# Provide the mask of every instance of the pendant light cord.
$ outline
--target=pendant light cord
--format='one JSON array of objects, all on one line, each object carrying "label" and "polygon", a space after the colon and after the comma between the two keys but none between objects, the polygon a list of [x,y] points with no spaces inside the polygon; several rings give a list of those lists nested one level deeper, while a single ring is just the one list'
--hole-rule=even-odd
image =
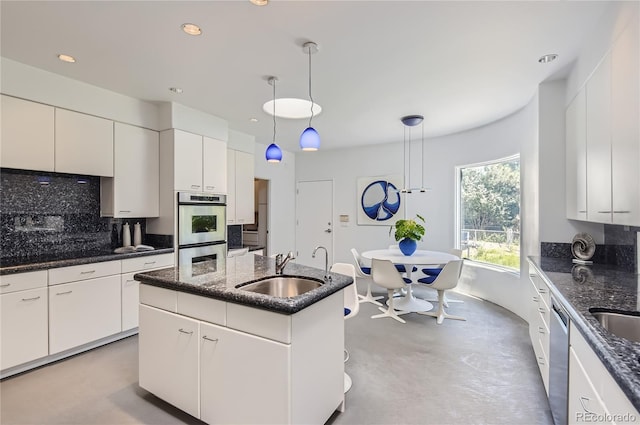
[{"label": "pendant light cord", "polygon": [[424,156],[424,120],[421,124],[421,133],[422,133],[421,137],[422,143],[421,148],[422,158],[422,162],[421,166],[422,170],[422,181],[421,190],[424,190],[424,171],[425,167]]},{"label": "pendant light cord", "polygon": [[311,92],[311,46],[308,46],[309,67],[309,97],[311,101],[311,115],[309,121],[309,127],[311,127],[312,120],[314,115],[313,110],[314,103],[313,98]]},{"label": "pendant light cord", "polygon": [[276,80],[274,77],[272,81],[273,83],[273,142],[275,145],[276,127],[276,112],[275,114],[276,108]]}]

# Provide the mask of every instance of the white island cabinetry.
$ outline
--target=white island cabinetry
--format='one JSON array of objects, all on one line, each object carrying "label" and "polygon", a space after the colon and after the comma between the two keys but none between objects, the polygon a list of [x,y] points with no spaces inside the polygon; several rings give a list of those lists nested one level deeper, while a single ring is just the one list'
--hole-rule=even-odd
[{"label": "white island cabinetry", "polygon": [[295,423],[324,423],[343,401],[343,376],[344,320],[340,313],[343,308],[343,292],[339,291],[292,315],[288,315],[142,284],[140,295],[140,330],[139,343],[140,385],[157,396],[209,424],[250,423],[290,424]]}]

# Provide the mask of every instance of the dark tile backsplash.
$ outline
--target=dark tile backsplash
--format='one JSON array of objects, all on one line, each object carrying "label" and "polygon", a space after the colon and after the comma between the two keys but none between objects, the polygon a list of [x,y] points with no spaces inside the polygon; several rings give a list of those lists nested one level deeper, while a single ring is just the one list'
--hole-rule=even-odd
[{"label": "dark tile backsplash", "polygon": [[57,257],[66,253],[73,253],[89,255],[110,252],[116,247],[122,245],[122,223],[129,222],[132,233],[134,222],[140,222],[145,243],[146,219],[117,219],[100,217],[100,178],[93,176],[81,176],[57,173],[35,172],[20,170],[0,169],[0,263],[7,264],[34,261],[41,257]]},{"label": "dark tile backsplash", "polygon": [[[637,242],[637,232],[640,232],[640,227],[625,226],[617,225],[604,225],[604,231],[605,241],[604,245],[597,245],[596,250],[592,259],[593,263],[605,264],[618,266],[623,269],[631,271],[637,271],[636,257],[636,253],[638,249]],[[541,257],[567,258],[572,258],[570,243],[559,243],[541,242]]]},{"label": "dark tile backsplash", "polygon": [[229,248],[235,248],[242,247],[243,243],[242,232],[242,225],[227,225],[227,242]]}]

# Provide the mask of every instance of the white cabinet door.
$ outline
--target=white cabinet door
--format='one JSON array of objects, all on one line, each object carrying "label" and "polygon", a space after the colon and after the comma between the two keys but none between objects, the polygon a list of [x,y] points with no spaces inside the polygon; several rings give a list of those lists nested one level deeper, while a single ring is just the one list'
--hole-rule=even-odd
[{"label": "white cabinet door", "polygon": [[612,199],[613,223],[627,225],[640,225],[640,153],[640,64],[640,36],[636,17],[635,21],[628,26],[616,42],[612,50],[611,101],[612,132],[611,136],[612,146]]},{"label": "white cabinet door", "polygon": [[586,140],[586,100],[585,89],[580,91],[567,108],[566,114],[566,214],[568,219],[587,220],[587,163]]},{"label": "white cabinet door", "polygon": [[227,206],[226,212],[227,216],[227,224],[236,224],[236,155],[236,151],[228,148],[227,153]]},{"label": "white cabinet door", "polygon": [[115,153],[113,186],[114,184],[113,198],[114,210],[112,214],[116,217],[157,217],[159,213],[159,133],[155,131],[120,123],[115,123],[115,134],[114,149]]},{"label": "white cabinet door", "polygon": [[132,277],[138,272],[132,272],[121,275],[121,299],[122,303],[121,320],[121,329],[123,332],[138,327],[139,322],[138,317],[139,295],[139,282]]},{"label": "white cabinet door", "polygon": [[113,122],[108,120],[84,114],[56,108],[55,113],[55,171],[58,172],[113,177]]},{"label": "white cabinet door", "polygon": [[139,315],[140,319],[139,350],[139,385],[143,388],[191,415],[199,418],[198,354],[199,348],[199,321],[180,316],[148,306],[140,305]]},{"label": "white cabinet door", "polygon": [[174,189],[177,191],[194,191],[201,192],[203,176],[202,171],[202,136],[178,130],[174,130]]},{"label": "white cabinet door", "polygon": [[590,380],[573,347],[570,347],[569,362],[569,385],[568,408],[568,420],[569,424],[597,423],[610,423],[598,421],[598,418],[605,418],[607,413],[603,403]]},{"label": "white cabinet door", "polygon": [[1,341],[0,366],[2,370],[43,357],[48,356],[48,306],[47,287],[21,291],[0,295]]},{"label": "white cabinet door", "polygon": [[611,56],[609,53],[603,60],[587,83],[586,88],[586,119],[587,169],[587,217],[589,221],[605,223],[611,223],[612,218],[611,207]]},{"label": "white cabinet door", "polygon": [[223,141],[207,137],[203,137],[203,192],[227,193],[227,143]]},{"label": "white cabinet door", "polygon": [[236,224],[253,224],[255,221],[255,213],[254,166],[254,155],[244,152],[236,151],[236,172],[235,187],[236,193],[235,197],[236,209]]},{"label": "white cabinet door", "polygon": [[54,171],[54,107],[2,95],[1,100],[1,144],[0,167],[44,171]]},{"label": "white cabinet door", "polygon": [[201,396],[201,420],[209,424],[247,424],[251,423],[280,424],[290,423],[289,412],[291,408],[290,383],[291,376],[290,361],[290,346],[252,335],[219,326],[200,323],[200,374]]},{"label": "white cabinet door", "polygon": [[120,274],[106,277],[58,285],[49,287],[49,329],[50,355],[69,349],[121,332],[121,283]]}]

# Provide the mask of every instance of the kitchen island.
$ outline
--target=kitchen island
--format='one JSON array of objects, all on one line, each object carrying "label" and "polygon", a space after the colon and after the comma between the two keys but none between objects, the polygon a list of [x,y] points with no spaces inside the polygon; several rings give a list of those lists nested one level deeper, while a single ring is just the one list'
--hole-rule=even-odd
[{"label": "kitchen island", "polygon": [[[215,269],[208,262],[138,274],[134,277],[140,281],[139,382],[141,387],[206,423],[325,423],[336,409],[343,410],[344,348],[343,288],[352,283],[352,278],[330,272],[331,280],[308,292],[291,298],[281,298],[242,289],[245,284],[275,275],[275,260],[267,257],[248,255],[228,258]],[[289,263],[284,269],[284,276],[302,276],[322,280],[325,271]]]}]

